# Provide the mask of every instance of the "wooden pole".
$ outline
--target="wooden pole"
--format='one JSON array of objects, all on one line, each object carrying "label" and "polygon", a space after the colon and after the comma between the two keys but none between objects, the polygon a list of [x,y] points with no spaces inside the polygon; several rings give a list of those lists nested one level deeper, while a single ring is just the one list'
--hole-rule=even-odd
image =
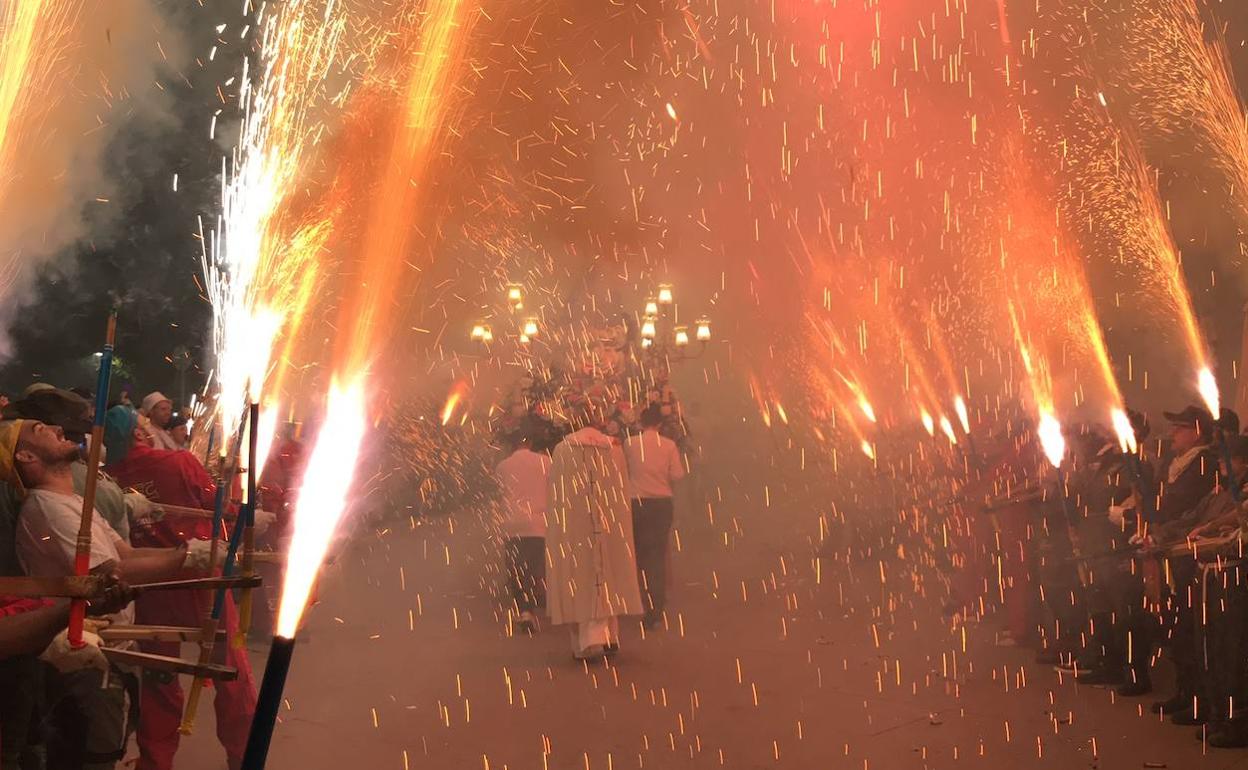
[{"label": "wooden pole", "polygon": [[[254,558],[255,541],[254,537],[255,513],[258,506],[258,477],[260,470],[258,456],[259,403],[252,403],[249,408],[249,439],[247,477],[248,504],[245,508],[246,518],[244,523],[241,513],[239,522],[236,526],[243,527],[244,547],[241,574],[245,576],[255,575]],[[253,601],[253,589],[246,588],[242,590],[239,602],[239,617],[238,630],[233,642],[236,649],[244,648],[251,621]]]},{"label": "wooden pole", "polygon": [[[115,311],[110,313],[107,324],[106,339],[101,355],[95,395],[95,413],[92,427],[79,532],[77,538],[73,573],[78,576],[87,576],[90,570],[91,533],[102,443],[105,414],[107,407],[116,330],[117,315]],[[82,638],[86,607],[85,599],[76,599],[72,602],[68,628],[68,640],[71,648],[79,649],[85,644]]]}]

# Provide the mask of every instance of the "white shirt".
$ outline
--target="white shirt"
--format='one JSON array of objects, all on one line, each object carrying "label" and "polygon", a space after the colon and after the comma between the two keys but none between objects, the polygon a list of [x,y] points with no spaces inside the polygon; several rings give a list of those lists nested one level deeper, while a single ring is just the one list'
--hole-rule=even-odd
[{"label": "white shirt", "polygon": [[[34,489],[28,493],[20,512],[16,536],[16,547],[18,558],[27,574],[38,577],[59,577],[73,574],[77,539],[84,502],[82,496]],[[124,541],[97,511],[93,512],[90,563],[91,569],[108,560],[121,562],[117,545]],[[133,602],[120,612],[110,617],[118,624],[134,624],[134,607]]]},{"label": "white shirt", "polygon": [[547,530],[548,489],[547,482],[551,459],[546,455],[522,447],[498,464],[496,472],[503,490],[503,507],[499,530],[507,537],[545,537]]},{"label": "white shirt", "polygon": [[686,473],[679,449],[673,441],[663,436],[655,429],[648,429],[639,435],[630,437],[625,446],[625,452],[631,484],[631,495],[635,498],[671,498],[673,494],[672,483],[683,478]]}]

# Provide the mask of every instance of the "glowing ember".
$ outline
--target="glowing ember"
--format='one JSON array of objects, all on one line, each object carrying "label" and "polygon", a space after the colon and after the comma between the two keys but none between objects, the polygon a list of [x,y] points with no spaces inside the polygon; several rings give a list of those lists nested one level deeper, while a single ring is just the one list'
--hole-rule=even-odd
[{"label": "glowing ember", "polygon": [[967,407],[963,398],[961,395],[957,395],[954,400],[954,407],[961,426],[964,432],[969,434],[970,430],[969,423],[969,417]]},{"label": "glowing ember", "polygon": [[1203,367],[1198,374],[1198,390],[1200,395],[1211,415],[1217,418],[1220,414],[1220,401],[1217,383],[1212,371],[1207,367]]},{"label": "glowing ember", "polygon": [[871,422],[878,422],[873,408],[869,401],[867,401],[865,397],[859,396],[858,401],[858,405],[864,416]]},{"label": "glowing ember", "polygon": [[1046,457],[1055,468],[1060,467],[1065,451],[1065,442],[1060,423],[1052,413],[1047,411],[1042,411],[1037,428],[1037,434]]},{"label": "glowing ember", "polygon": [[933,436],[935,427],[934,421],[932,415],[925,409],[921,409],[921,420],[924,427],[929,436]]},{"label": "glowing ember", "polygon": [[867,457],[873,461],[876,459],[876,453],[874,447],[869,440],[863,439],[861,443],[861,450],[864,454]]},{"label": "glowing ember", "polygon": [[314,580],[345,510],[366,423],[363,382],[358,378],[345,389],[334,382],[330,388],[325,419],[308,462],[293,519],[293,530],[277,621],[277,635],[293,639],[312,589]]},{"label": "glowing ember", "polygon": [[1138,447],[1134,429],[1127,414],[1121,409],[1114,409],[1111,414],[1111,419],[1121,450],[1125,453],[1137,453]]},{"label": "glowing ember", "polygon": [[456,408],[460,402],[463,394],[461,388],[456,387],[449,395],[441,412],[440,419],[442,426],[448,425],[454,415]]},{"label": "glowing ember", "polygon": [[951,443],[957,445],[957,440],[955,432],[951,422],[947,416],[942,415],[939,420],[940,427],[942,431]]}]

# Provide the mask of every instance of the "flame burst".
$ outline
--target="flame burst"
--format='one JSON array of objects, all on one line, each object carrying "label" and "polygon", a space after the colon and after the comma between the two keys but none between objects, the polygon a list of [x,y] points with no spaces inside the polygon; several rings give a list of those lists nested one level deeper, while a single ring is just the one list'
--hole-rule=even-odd
[{"label": "flame burst", "polygon": [[[49,82],[56,70],[55,64],[67,45],[68,34],[77,15],[79,4],[73,0],[21,0],[0,4],[0,205],[12,194],[20,183],[18,167],[24,153],[32,150],[28,142],[39,138],[42,123],[59,94]],[[9,253],[0,258],[0,288],[8,288],[13,278],[12,271],[17,254]]]},{"label": "flame burst", "polygon": [[335,1],[294,0],[261,12],[261,36],[258,73],[244,60],[239,98],[244,110],[239,140],[228,167],[223,159],[221,217],[213,240],[202,260],[214,317],[213,338],[219,394],[218,406],[226,440],[238,429],[238,416],[246,400],[257,401],[270,370],[274,346],[285,326],[298,324],[317,275],[317,255],[329,232],[324,223],[304,221],[287,210],[288,200],[318,134],[312,111],[326,99],[325,85],[335,60],[345,21]]},{"label": "flame burst", "polygon": [[335,381],[330,388],[325,419],[309,459],[295,511],[293,530],[277,621],[277,635],[293,639],[310,595],[316,575],[324,559],[338,525],[347,508],[347,500],[366,425],[363,381],[357,378],[344,388]]}]

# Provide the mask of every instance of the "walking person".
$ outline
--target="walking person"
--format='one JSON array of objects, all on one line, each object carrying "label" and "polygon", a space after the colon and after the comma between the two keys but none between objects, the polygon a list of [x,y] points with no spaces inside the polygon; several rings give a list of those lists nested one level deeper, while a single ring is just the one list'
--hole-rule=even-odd
[{"label": "walking person", "polygon": [[548,606],[552,624],[573,624],[572,637],[575,658],[582,660],[595,659],[619,649],[619,616],[640,613],[642,608],[633,553],[632,523],[627,496],[627,468],[621,447],[597,428],[585,427],[566,437],[553,452],[550,476],[551,518],[546,540]]},{"label": "walking person", "polygon": [[686,471],[679,449],[672,440],[660,434],[659,429],[665,419],[659,404],[651,404],[640,414],[641,433],[630,438],[625,447],[629,475],[631,482],[631,506],[635,552],[644,609],[643,624],[652,629],[662,622],[666,604],[668,545],[674,518],[673,483],[683,478]]},{"label": "walking person", "polygon": [[531,436],[522,428],[504,438],[504,445],[509,455],[496,466],[496,474],[503,491],[503,498],[499,528],[507,561],[509,580],[518,625],[521,631],[533,633],[538,629],[537,611],[545,605],[545,550],[549,494],[548,477],[551,462],[549,456],[532,450]]}]

